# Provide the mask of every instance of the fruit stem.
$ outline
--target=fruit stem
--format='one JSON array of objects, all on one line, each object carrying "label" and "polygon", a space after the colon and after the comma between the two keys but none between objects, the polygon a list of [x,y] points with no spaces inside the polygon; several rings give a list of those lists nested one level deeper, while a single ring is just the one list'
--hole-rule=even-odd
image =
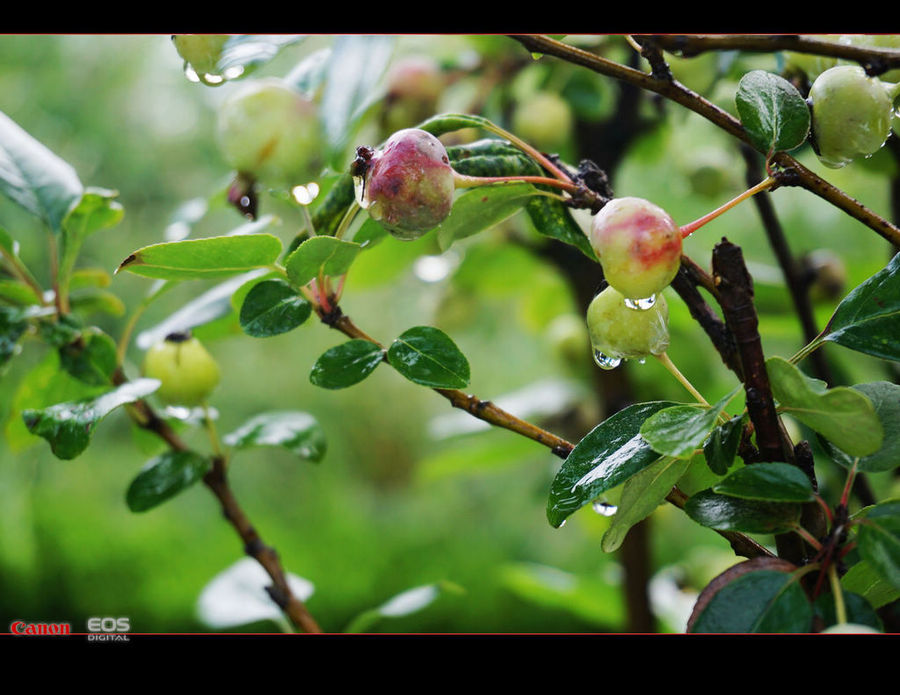
[{"label": "fruit stem", "polygon": [[655,356],[663,365],[685,388],[699,403],[707,407],[711,405],[706,401],[702,395],[677,368],[665,352]]},{"label": "fruit stem", "polygon": [[454,179],[456,188],[470,188],[485,185],[511,183],[529,183],[554,187],[573,193],[580,191],[578,186],[573,183],[550,178],[538,176],[506,176],[488,177],[472,176],[460,174],[454,170]]},{"label": "fruit stem", "polygon": [[681,227],[682,238],[685,238],[704,225],[743,201],[762,191],[769,189],[776,183],[776,179],[770,175],[764,180],[741,194],[722,206],[698,219],[693,222]]},{"label": "fruit stem", "polygon": [[571,178],[550,161],[548,158],[526,142],[492,123],[485,123],[481,127],[506,139],[513,145],[527,154],[540,164],[544,168],[562,182],[573,183]]},{"label": "fruit stem", "polygon": [[358,202],[355,200],[347,210],[338,227],[334,235],[336,239],[342,239],[344,234],[347,232],[355,217],[361,208]]},{"label": "fruit stem", "polygon": [[808,531],[804,528],[798,525],[793,530],[799,535],[812,547],[817,551],[822,551],[822,544]]},{"label": "fruit stem", "polygon": [[842,591],[835,564],[833,563],[828,566],[828,575],[834,597],[836,619],[838,624],[843,624],[847,622],[847,614]]},{"label": "fruit stem", "polygon": [[204,402],[202,406],[204,413],[204,426],[208,434],[213,450],[215,456],[224,460],[224,456],[220,444],[216,428],[212,416],[211,418],[210,409],[208,403]]}]

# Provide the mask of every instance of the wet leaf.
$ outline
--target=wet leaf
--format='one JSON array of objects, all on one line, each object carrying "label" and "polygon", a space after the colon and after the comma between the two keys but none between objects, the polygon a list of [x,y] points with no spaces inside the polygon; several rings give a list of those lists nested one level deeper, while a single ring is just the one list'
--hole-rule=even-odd
[{"label": "wet leaf", "polygon": [[117,407],[143,398],[158,389],[160,382],[154,379],[140,379],[124,384],[113,390],[88,400],[56,404],[42,409],[28,409],[23,411],[22,416],[27,428],[31,433],[42,437],[48,441],[54,454],[61,459],[72,459],[80,455],[88,446],[94,429],[99,421]]},{"label": "wet leaf", "polygon": [[109,336],[96,328],[88,328],[82,334],[82,341],[63,346],[60,350],[60,364],[63,369],[76,378],[88,384],[99,386],[110,384],[111,377],[117,366],[117,349],[115,341]]},{"label": "wet leaf", "polygon": [[210,460],[192,451],[174,451],[170,450],[150,460],[133,480],[126,493],[126,502],[131,512],[141,512],[149,510],[168,500],[200,480],[210,468]]},{"label": "wet leaf", "polygon": [[640,430],[642,436],[659,454],[680,458],[691,458],[707,438],[714,427],[720,414],[739,390],[739,386],[711,407],[707,408],[693,405],[677,405],[662,410],[654,414],[645,421]]},{"label": "wet leaf", "polygon": [[746,417],[742,414],[731,418],[728,422],[714,428],[703,446],[707,464],[712,472],[718,475],[725,475],[734,462],[740,443]]},{"label": "wet leaf", "polygon": [[418,384],[434,388],[457,389],[468,385],[470,377],[470,367],[466,358],[449,336],[435,327],[420,326],[409,329],[394,340],[387,353],[388,362],[406,378]]},{"label": "wet leaf", "polygon": [[0,306],[0,366],[6,363],[15,354],[18,341],[27,329],[28,323],[25,319],[23,313],[17,309]]},{"label": "wet leaf", "polygon": [[243,302],[240,313],[240,324],[243,331],[248,335],[259,338],[271,337],[291,331],[305,322],[312,312],[311,304],[286,282],[279,279],[262,280],[250,290]]},{"label": "wet leaf", "polygon": [[676,405],[669,401],[660,401],[632,405],[610,416],[583,438],[568,456],[552,482],[547,507],[547,518],[552,526],[558,527],[573,513],[605,491],[619,485],[651,464],[660,457],[640,435],[640,428],[647,418],[664,408]]},{"label": "wet leaf", "polygon": [[585,255],[592,260],[597,260],[592,248],[585,233],[572,217],[568,209],[562,202],[544,197],[532,199],[525,208],[536,230],[543,235],[576,247]]},{"label": "wet leaf", "polygon": [[[857,625],[866,625],[880,631],[884,630],[883,624],[874,607],[862,595],[847,591],[842,591],[843,599],[847,618],[846,622]],[[814,604],[814,610],[822,619],[826,627],[837,624],[834,593],[821,594]]]},{"label": "wet leaf", "polygon": [[324,432],[316,419],[310,414],[299,411],[275,411],[256,415],[223,438],[224,444],[240,449],[257,446],[275,446],[287,449],[303,459],[319,462],[326,452],[326,442]]},{"label": "wet leaf", "polygon": [[810,112],[805,100],[791,83],[775,74],[760,70],[754,70],[742,76],[735,98],[738,113],[754,147],[764,154],[792,150],[805,142],[810,128]]},{"label": "wet leaf", "polygon": [[521,183],[478,187],[468,190],[454,200],[450,215],[439,225],[437,233],[439,247],[443,251],[449,248],[454,241],[471,236],[496,225],[520,211],[530,199],[541,194],[533,185]]},{"label": "wet leaf", "polygon": [[297,287],[302,287],[319,275],[320,271],[329,276],[338,276],[347,272],[356,256],[361,249],[359,244],[342,240],[329,236],[316,236],[305,241],[286,259],[285,266],[289,280]]},{"label": "wet leaf", "polygon": [[689,498],[685,506],[685,511],[691,519],[704,526],[718,530],[735,531],[749,533],[776,534],[790,531],[799,523],[801,508],[799,504],[748,500],[715,493],[711,488],[700,492]]},{"label": "wet leaf", "polygon": [[849,387],[839,387],[828,389],[824,382],[806,376],[794,365],[781,357],[772,357],[765,362],[775,399],[779,401],[780,409],[824,436],[843,451],[854,456],[863,456],[874,453],[881,447],[884,436],[881,425],[872,402],[865,395]]},{"label": "wet leaf", "polygon": [[755,463],[740,469],[711,488],[715,493],[737,498],[776,502],[794,502],[801,503],[814,500],[814,492],[809,479],[804,472],[797,467],[786,463],[776,462],[772,463]]},{"label": "wet leaf", "polygon": [[346,388],[362,381],[384,360],[385,353],[380,346],[370,341],[359,339],[354,339],[329,349],[318,358],[310,373],[310,382],[323,388],[332,389]]}]

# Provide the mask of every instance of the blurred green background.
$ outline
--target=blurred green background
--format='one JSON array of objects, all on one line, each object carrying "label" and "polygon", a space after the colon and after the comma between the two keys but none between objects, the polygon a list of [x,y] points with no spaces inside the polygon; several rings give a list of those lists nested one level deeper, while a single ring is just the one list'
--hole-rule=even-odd
[{"label": "blurred green background", "polygon": [[[377,623],[373,630],[400,632],[594,632],[626,629],[619,556],[602,554],[599,541],[610,520],[585,507],[564,528],[552,529],[545,519],[546,493],[560,461],[543,448],[506,431],[485,431],[437,396],[385,368],[347,391],[324,391],[309,384],[308,371],[320,353],[344,338],[313,320],[292,333],[258,340],[233,332],[207,339],[225,375],[211,402],[219,411],[218,431],[227,433],[258,412],[282,409],[306,410],[320,421],[328,438],[328,454],[318,465],[301,462],[280,449],[239,451],[231,465],[231,486],[265,540],[277,548],[287,569],[316,586],[308,607],[326,631],[340,632],[357,616],[411,587],[449,581],[463,591],[445,591],[423,611]],[[102,421],[87,452],[73,461],[56,460],[44,441],[24,435],[11,413],[12,399],[23,376],[44,357],[41,346],[31,341],[0,376],[0,422],[14,441],[0,438],[0,621],[69,621],[80,631],[89,615],[129,615],[133,632],[209,631],[195,611],[204,585],[243,556],[240,543],[207,490],[198,485],[151,512],[133,515],[124,504],[124,490],[153,452],[120,411]],[[234,84],[213,88],[189,81],[169,36],[0,36],[0,110],[74,166],[84,184],[117,189],[126,214],[120,225],[89,237],[78,266],[112,270],[134,249],[160,240],[182,204],[195,199],[209,201],[209,211],[192,229],[192,236],[222,235],[244,222],[222,199],[231,174],[215,141],[215,109]],[[451,335],[472,363],[471,393],[493,401],[518,392],[522,413],[574,437],[599,421],[586,346],[573,359],[554,335],[577,308],[565,276],[520,245],[509,243],[509,235],[532,235],[525,215],[516,215],[500,228],[466,239],[442,255],[431,237],[407,244],[388,238],[359,258],[348,278],[342,307],[365,331],[385,342],[412,325],[436,325]],[[408,37],[397,37],[393,56],[429,53],[453,76],[436,109],[461,111],[476,103],[483,115],[512,128],[516,104],[539,90],[563,95],[579,120],[599,122],[613,114],[619,89],[612,81],[547,59],[533,60],[517,43],[502,37]],[[612,180],[616,194],[648,197],[684,225],[742,191],[743,161],[731,142],[712,125],[669,104],[653,129],[630,141]],[[736,561],[724,540],[665,505],[651,517],[652,597],[661,630],[682,630],[693,596],[715,574]],[[757,283],[766,353],[790,356],[804,343],[752,204],[744,204],[690,237],[684,250],[706,267],[712,246],[722,235],[743,246]],[[773,198],[795,254],[828,248],[845,260],[848,291],[887,263],[886,242],[822,201],[798,189],[782,189]],[[711,401],[732,390],[734,382],[675,294],[669,296],[673,361]],[[839,171],[824,170],[806,145],[799,159],[880,214],[889,214],[888,181],[897,166],[887,152]],[[47,279],[46,233],[34,219],[6,199],[0,201],[0,223],[21,243],[21,256],[42,282]],[[714,83],[709,65],[699,72],[710,99],[733,112],[734,76],[754,67],[778,71],[777,56],[737,57]],[[658,364],[626,364],[638,400],[687,399],[683,390]],[[832,346],[827,353],[851,383],[886,378],[882,362]],[[250,77],[287,74],[303,58],[332,40],[320,35],[287,47]],[[138,324],[138,332],[151,327],[210,286],[191,281],[155,303]],[[263,196],[260,211],[280,216],[275,232],[287,245],[303,222],[297,209]],[[114,277],[111,288],[131,311],[147,291],[151,281],[127,274]],[[127,315],[92,314],[91,321],[118,338]],[[374,113],[346,150],[381,138]],[[842,473],[825,461],[819,474],[825,490],[842,485]],[[555,149],[577,162],[578,137],[570,133]],[[816,304],[819,326],[826,321],[841,295]],[[629,50],[621,39],[609,39],[611,56],[625,58]],[[232,630],[278,630],[272,621],[258,621]],[[142,352],[132,345],[128,370],[136,375]],[[200,448],[206,447],[202,431],[184,434]],[[873,476],[877,490],[890,489],[891,479]]]}]

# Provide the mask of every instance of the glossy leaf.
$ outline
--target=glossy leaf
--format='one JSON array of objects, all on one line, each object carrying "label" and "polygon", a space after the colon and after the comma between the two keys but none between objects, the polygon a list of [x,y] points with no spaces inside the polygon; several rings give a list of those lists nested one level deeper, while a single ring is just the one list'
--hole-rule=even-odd
[{"label": "glossy leaf", "polygon": [[321,355],[313,366],[309,376],[311,384],[329,389],[339,389],[351,386],[364,380],[384,359],[385,354],[381,347],[373,342],[361,339],[354,339],[329,349]]},{"label": "glossy leaf", "polygon": [[282,249],[281,240],[270,234],[242,234],[235,235],[169,242],[151,245],[138,250],[123,261],[116,272],[126,270],[141,276],[169,280],[216,279],[274,265]]},{"label": "glossy leaf", "polygon": [[775,399],[779,401],[780,409],[824,436],[843,451],[854,456],[863,456],[874,453],[882,446],[884,434],[871,400],[858,391],[848,387],[839,387],[828,389],[824,382],[806,376],[794,365],[781,357],[772,357],[765,362]]},{"label": "glossy leaf", "polygon": [[715,493],[710,489],[698,493],[689,498],[685,506],[685,511],[691,519],[704,526],[718,530],[736,531],[748,533],[779,534],[792,530],[799,522],[801,510],[800,504],[769,502],[743,499]]},{"label": "glossy leaf", "polygon": [[455,389],[462,388],[469,384],[470,371],[469,362],[450,337],[436,328],[425,326],[410,328],[393,341],[387,352],[388,362],[404,377],[418,384],[434,388]]},{"label": "glossy leaf", "polygon": [[552,482],[547,507],[547,518],[552,526],[559,527],[567,517],[604,492],[622,483],[654,462],[660,457],[640,435],[640,429],[645,420],[655,413],[676,403],[666,401],[658,401],[629,406],[607,418],[580,441],[568,456]]},{"label": "glossy leaf", "polygon": [[888,501],[866,509],[859,527],[858,540],[860,556],[878,571],[883,579],[895,589],[900,589],[900,501]]},{"label": "glossy leaf", "polygon": [[223,438],[224,444],[240,449],[257,446],[275,446],[285,448],[303,459],[316,462],[322,459],[326,450],[326,442],[324,432],[316,419],[307,413],[298,411],[275,411],[260,414],[253,417]]},{"label": "glossy leaf", "polygon": [[463,593],[462,589],[456,585],[449,582],[440,582],[412,588],[395,596],[376,608],[366,611],[354,618],[344,630],[345,633],[361,633],[369,631],[378,623],[385,619],[405,617],[423,610],[435,602],[442,594],[451,593],[456,594]]},{"label": "glossy leaf", "polygon": [[848,348],[888,360],[900,361],[900,254],[896,254],[887,266],[850,292],[838,306],[829,322],[822,340],[836,343]]},{"label": "glossy leaf", "polygon": [[17,309],[0,306],[0,367],[4,364],[15,354],[17,343],[28,327],[28,322],[25,320],[21,311]]},{"label": "glossy leaf", "polygon": [[244,333],[253,337],[262,338],[283,334],[296,328],[308,319],[312,311],[311,304],[286,282],[279,279],[270,279],[257,283],[248,293],[242,305],[240,313],[240,324]]},{"label": "glossy leaf", "polygon": [[754,70],[742,76],[735,98],[738,113],[754,147],[764,154],[792,150],[805,142],[810,128],[810,111],[805,100],[791,83],[775,74],[760,70]]},{"label": "glossy leaf", "polygon": [[712,487],[713,492],[736,498],[777,502],[793,502],[801,503],[814,500],[814,492],[809,479],[804,472],[797,467],[786,463],[774,462],[772,463],[756,463],[739,469]]},{"label": "glossy leaf", "polygon": [[40,218],[56,233],[61,232],[64,218],[81,198],[84,189],[74,169],[0,111],[0,191],[27,210]]},{"label": "glossy leaf", "polygon": [[560,201],[544,197],[532,199],[525,208],[536,230],[543,235],[576,247],[585,255],[592,260],[597,260],[587,236],[578,224],[573,219],[567,207]]},{"label": "glossy leaf", "polygon": [[285,267],[289,279],[296,287],[302,287],[319,275],[320,271],[329,276],[337,276],[346,273],[362,247],[358,244],[327,236],[318,236],[309,239],[302,243],[286,260]]},{"label": "glossy leaf", "polygon": [[734,462],[741,440],[745,419],[745,415],[739,415],[732,418],[727,422],[714,428],[703,445],[703,449],[707,464],[712,472],[718,475],[725,475]]},{"label": "glossy leaf", "polygon": [[709,408],[692,405],[677,405],[662,410],[654,414],[645,421],[640,430],[641,435],[659,454],[680,458],[691,458],[696,450],[700,448],[714,427],[721,412],[738,391],[739,387]]},{"label": "glossy leaf", "polygon": [[201,479],[210,468],[210,460],[192,451],[178,451],[170,450],[150,460],[133,480],[126,493],[126,502],[131,512],[142,512],[153,508],[173,497]]},{"label": "glossy leaf", "polygon": [[777,558],[756,558],[733,566],[714,579],[702,592],[688,622],[688,633],[805,633],[811,629],[813,610],[800,584],[793,565]]},{"label": "glossy leaf", "polygon": [[851,567],[841,579],[841,585],[843,589],[860,594],[876,609],[900,599],[900,590],[892,586],[882,578],[882,574],[870,563],[865,561],[860,561]]},{"label": "glossy leaf", "polygon": [[630,528],[651,514],[664,500],[690,465],[690,459],[663,457],[646,467],[626,481],[610,526],[605,533],[601,541],[601,547],[604,552],[610,553],[616,551],[621,545]]},{"label": "glossy leaf", "polygon": [[[882,381],[856,385],[852,387],[867,396],[872,402],[884,432],[884,438],[881,448],[872,454],[858,458],[857,469],[862,472],[882,472],[891,470],[900,466],[900,385]],[[848,468],[853,465],[854,457],[849,456],[823,438],[823,446],[832,458],[838,463]]]},{"label": "glossy leaf", "polygon": [[110,384],[111,377],[117,366],[117,347],[115,341],[109,336],[95,327],[84,331],[80,340],[60,348],[60,366],[76,378],[86,383],[99,386]]},{"label": "glossy leaf", "polygon": [[469,143],[447,147],[447,154],[454,169],[463,175],[479,176],[541,175],[541,168],[533,160],[520,150],[504,140],[494,138],[484,139]]},{"label": "glossy leaf", "polygon": [[518,212],[535,196],[540,195],[538,189],[531,185],[520,183],[477,187],[466,191],[455,199],[449,216],[439,225],[437,233],[439,247],[443,251],[449,248],[454,241],[474,235],[499,223]]},{"label": "glossy leaf", "polygon": [[54,454],[61,459],[72,459],[83,453],[89,444],[94,429],[99,421],[117,407],[143,398],[156,390],[160,382],[154,379],[140,379],[124,384],[113,390],[89,400],[56,404],[42,409],[26,409],[22,414],[26,426],[31,433],[42,437],[48,441]]}]

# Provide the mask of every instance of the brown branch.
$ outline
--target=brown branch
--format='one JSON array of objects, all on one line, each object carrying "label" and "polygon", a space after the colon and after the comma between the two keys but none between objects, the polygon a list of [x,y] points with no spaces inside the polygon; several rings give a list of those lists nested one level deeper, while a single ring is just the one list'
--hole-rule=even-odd
[{"label": "brown branch", "polygon": [[[597,73],[625,81],[669,99],[700,115],[721,129],[745,143],[752,146],[748,135],[738,119],[677,82],[658,78],[638,70],[624,66],[591,53],[545,36],[528,35],[511,36],[530,51],[551,55],[571,63],[585,67]],[[774,155],[772,160],[777,166],[789,171],[791,176],[779,177],[779,184],[799,186],[832,204],[864,224],[895,245],[900,246],[900,229],[871,211],[859,202],[803,166],[787,153],[781,152]]]},{"label": "brown branch", "polygon": [[[295,596],[287,583],[286,576],[275,549],[265,544],[238,503],[227,481],[225,459],[219,455],[212,459],[212,467],[203,480],[219,501],[225,517],[235,529],[244,544],[244,551],[262,566],[274,583],[266,589],[273,601],[281,608],[296,627],[305,632],[318,634],[321,630],[302,601]],[[129,412],[140,427],[154,433],[168,444],[174,451],[186,451],[190,449],[167,422],[158,416],[145,401],[141,400],[130,405]],[[120,367],[113,375],[112,380],[115,385],[120,385],[128,381]]]}]

